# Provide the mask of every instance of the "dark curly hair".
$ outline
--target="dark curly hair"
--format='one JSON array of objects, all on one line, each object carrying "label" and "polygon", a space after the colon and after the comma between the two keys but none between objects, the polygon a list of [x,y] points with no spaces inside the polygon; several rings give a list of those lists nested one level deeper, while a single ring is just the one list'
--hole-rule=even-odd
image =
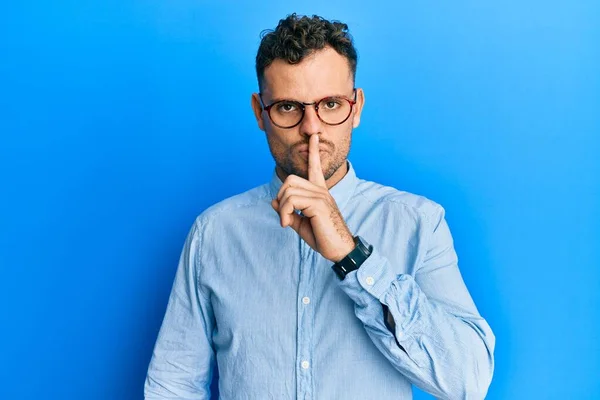
[{"label": "dark curly hair", "polygon": [[275,30],[266,30],[261,33],[261,41],[256,58],[256,71],[260,90],[262,90],[265,69],[276,59],[282,59],[291,64],[299,63],[308,55],[327,46],[333,48],[341,55],[346,57],[351,71],[353,80],[355,79],[357,63],[357,53],[351,36],[348,31],[347,24],[336,21],[329,21],[316,15],[299,17],[294,13],[280,20]]}]

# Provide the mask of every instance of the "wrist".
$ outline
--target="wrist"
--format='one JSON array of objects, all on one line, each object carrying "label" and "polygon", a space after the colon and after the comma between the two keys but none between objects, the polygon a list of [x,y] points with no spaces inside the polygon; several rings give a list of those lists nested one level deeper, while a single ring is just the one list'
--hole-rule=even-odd
[{"label": "wrist", "polygon": [[330,260],[337,263],[343,259],[349,254],[356,248],[356,243],[353,237],[351,237],[351,241],[349,242],[345,242],[346,244],[342,250],[340,251],[340,255]]},{"label": "wrist", "polygon": [[371,254],[373,250],[373,246],[368,244],[364,239],[359,236],[355,236],[353,239],[356,247],[340,260],[335,262],[332,268],[339,278],[343,280],[347,274],[359,268]]}]

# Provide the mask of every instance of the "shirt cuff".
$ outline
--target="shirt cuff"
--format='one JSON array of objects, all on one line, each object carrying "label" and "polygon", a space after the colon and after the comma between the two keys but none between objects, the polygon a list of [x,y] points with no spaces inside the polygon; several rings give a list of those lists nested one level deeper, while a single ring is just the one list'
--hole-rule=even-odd
[{"label": "shirt cuff", "polygon": [[369,256],[358,269],[347,274],[345,278],[340,284],[343,290],[347,292],[352,297],[358,288],[357,284],[371,295],[381,301],[392,283],[397,278],[389,265],[388,260],[380,254],[375,247]]},{"label": "shirt cuff", "polygon": [[[340,281],[341,288],[359,307],[371,310],[376,308],[373,304],[374,300],[388,307],[396,325],[394,335],[397,340],[402,340],[408,332],[413,331],[420,323],[421,310],[423,306],[424,296],[413,277],[407,274],[396,274],[386,258],[374,248],[372,253],[358,269],[347,274],[344,280]],[[380,304],[378,314],[383,323],[383,311]]]}]

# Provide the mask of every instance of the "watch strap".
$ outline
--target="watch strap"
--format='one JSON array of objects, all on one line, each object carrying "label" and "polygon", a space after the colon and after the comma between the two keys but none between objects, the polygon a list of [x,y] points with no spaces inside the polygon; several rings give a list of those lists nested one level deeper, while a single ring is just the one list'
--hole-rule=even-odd
[{"label": "watch strap", "polygon": [[373,246],[368,244],[359,236],[354,236],[355,248],[345,257],[341,260],[335,263],[332,268],[339,278],[341,280],[343,280],[347,274],[359,268],[369,256],[372,252]]}]

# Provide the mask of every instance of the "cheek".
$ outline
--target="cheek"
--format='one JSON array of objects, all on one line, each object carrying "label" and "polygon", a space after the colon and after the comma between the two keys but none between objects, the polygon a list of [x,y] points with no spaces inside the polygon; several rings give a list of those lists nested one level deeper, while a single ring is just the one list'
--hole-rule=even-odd
[{"label": "cheek", "polygon": [[351,140],[351,135],[352,129],[347,127],[346,128],[342,133],[341,131],[335,143],[335,152],[337,153],[341,153],[345,152],[349,149]]},{"label": "cheek", "polygon": [[270,125],[267,130],[267,139],[272,150],[273,151],[279,154],[283,154],[291,151],[291,146],[295,143],[289,139],[291,135],[287,132],[280,132],[277,128],[273,129]]}]

